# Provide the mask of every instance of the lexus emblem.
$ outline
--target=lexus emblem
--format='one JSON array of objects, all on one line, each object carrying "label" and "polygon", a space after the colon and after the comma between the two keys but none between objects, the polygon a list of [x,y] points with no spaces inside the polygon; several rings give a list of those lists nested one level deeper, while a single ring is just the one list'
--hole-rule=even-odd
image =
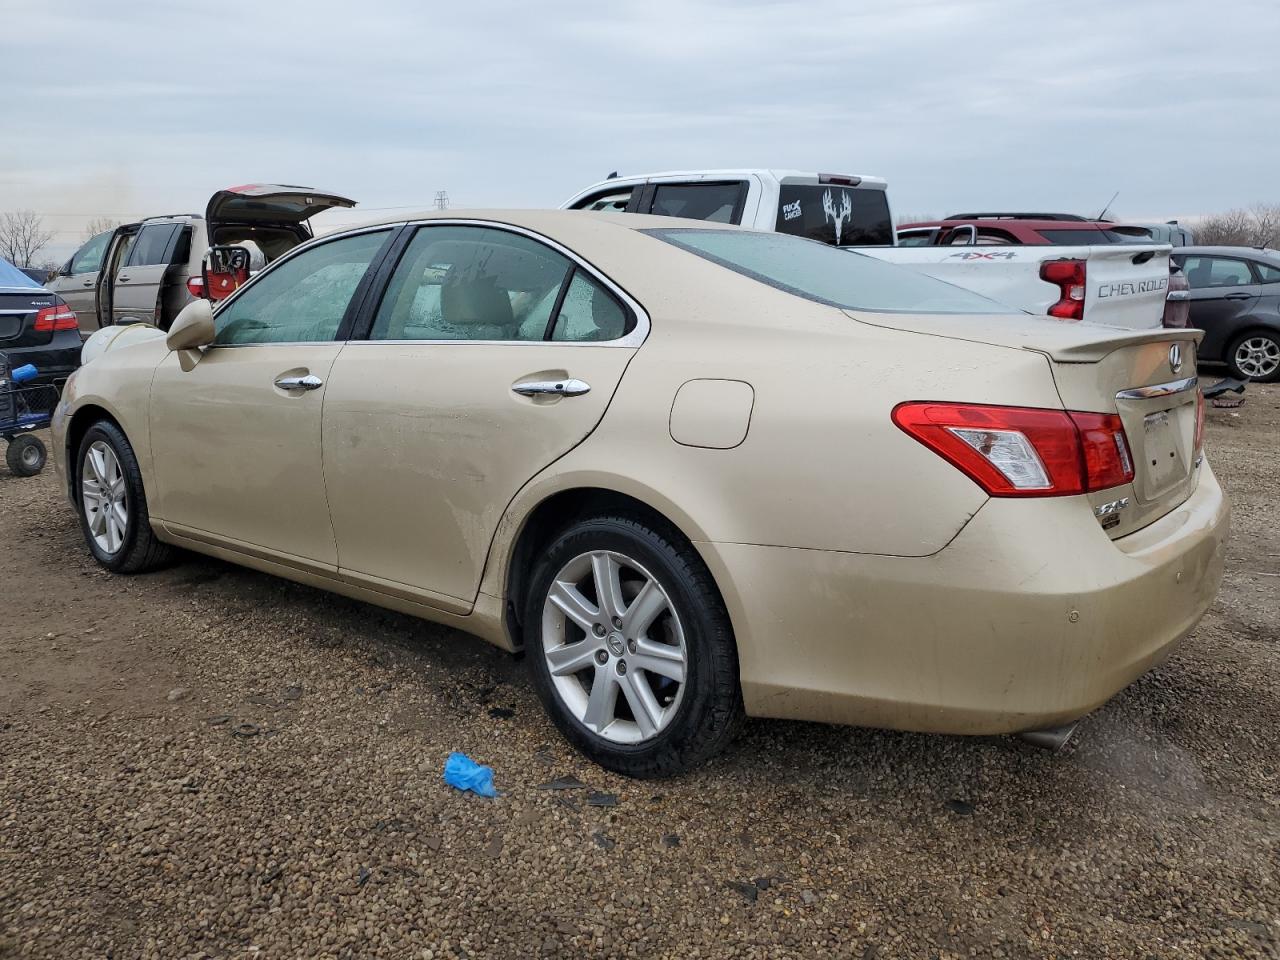
[{"label": "lexus emblem", "polygon": [[1181,348],[1179,344],[1175,343],[1170,347],[1169,354],[1169,365],[1172,373],[1179,373],[1183,364]]}]

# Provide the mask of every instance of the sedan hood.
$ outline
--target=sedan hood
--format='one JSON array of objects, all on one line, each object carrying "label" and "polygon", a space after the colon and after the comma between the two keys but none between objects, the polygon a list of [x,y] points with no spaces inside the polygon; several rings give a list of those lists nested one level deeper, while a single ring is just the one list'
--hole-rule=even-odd
[{"label": "sedan hood", "polygon": [[1080,322],[1071,323],[1025,314],[962,315],[889,314],[845,310],[846,314],[859,322],[886,328],[1039,352],[1060,363],[1095,363],[1119,349],[1142,344],[1174,340],[1199,342],[1203,335],[1200,330],[1155,328],[1143,330],[1126,330]]},{"label": "sedan hood", "polygon": [[268,184],[248,184],[220,190],[211,197],[206,210],[206,218],[210,223],[225,222],[283,225],[298,225],[320,212],[335,208],[350,208],[355,206],[355,201],[333,194],[325,193],[303,186]]}]

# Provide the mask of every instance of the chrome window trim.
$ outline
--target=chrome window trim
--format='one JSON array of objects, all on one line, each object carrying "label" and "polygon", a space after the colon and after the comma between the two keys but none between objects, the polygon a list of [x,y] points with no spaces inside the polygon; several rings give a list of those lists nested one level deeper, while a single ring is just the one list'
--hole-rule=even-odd
[{"label": "chrome window trim", "polygon": [[1138,400],[1169,396],[1196,389],[1198,385],[1198,376],[1120,391],[1116,395],[1116,400]]},{"label": "chrome window trim", "polygon": [[622,338],[605,341],[511,340],[412,339],[404,340],[375,340],[371,338],[348,341],[352,343],[400,344],[479,344],[496,345],[621,347],[632,348],[640,346],[647,337],[651,326],[648,313],[627,291],[578,254],[554,239],[525,227],[493,220],[458,218],[431,218],[405,221],[403,225],[412,227],[449,226],[469,226],[495,229],[524,236],[548,247],[566,258],[610,291],[632,311],[636,318],[636,327]]},{"label": "chrome window trim", "polygon": [[326,343],[369,344],[416,344],[433,345],[456,344],[546,346],[605,347],[637,348],[645,341],[651,329],[650,317],[641,304],[622,287],[578,254],[552,238],[525,227],[493,220],[450,217],[402,221],[357,227],[338,233],[328,234],[299,245],[266,266],[215,308],[214,316],[282,263],[304,251],[324,243],[364,233],[379,231],[394,231],[405,226],[414,227],[441,225],[491,228],[523,235],[547,246],[568,259],[608,289],[632,310],[636,318],[635,328],[622,338],[606,341],[507,340],[428,340],[424,339],[388,340],[359,339],[268,343],[264,344],[210,344],[211,348],[258,346],[294,346]]}]

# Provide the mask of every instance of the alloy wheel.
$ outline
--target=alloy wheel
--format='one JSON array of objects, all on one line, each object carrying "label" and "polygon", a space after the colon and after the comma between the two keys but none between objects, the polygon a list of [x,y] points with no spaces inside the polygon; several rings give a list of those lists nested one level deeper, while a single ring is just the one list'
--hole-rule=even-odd
[{"label": "alloy wheel", "polygon": [[579,555],[565,564],[554,578],[542,609],[543,653],[550,677],[562,702],[583,726],[612,743],[635,744],[652,739],[668,726],[678,711],[685,687],[688,653],[681,621],[663,585],[638,562],[618,552],[601,550]]},{"label": "alloy wheel", "polygon": [[1237,367],[1250,378],[1260,379],[1273,375],[1280,366],[1280,342],[1264,336],[1254,336],[1241,341],[1236,349],[1234,360]]},{"label": "alloy wheel", "polygon": [[91,444],[85,455],[81,479],[81,501],[89,531],[99,549],[109,555],[118,552],[123,544],[128,522],[128,501],[125,479],[115,452],[106,442],[99,440]]}]

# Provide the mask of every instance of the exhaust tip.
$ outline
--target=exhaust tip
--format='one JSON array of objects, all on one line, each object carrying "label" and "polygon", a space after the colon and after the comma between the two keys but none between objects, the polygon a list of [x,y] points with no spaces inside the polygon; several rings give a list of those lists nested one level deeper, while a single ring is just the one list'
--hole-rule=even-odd
[{"label": "exhaust tip", "polygon": [[1061,726],[1039,730],[1020,732],[1017,736],[1022,740],[1037,747],[1056,753],[1063,749],[1075,732],[1079,724],[1079,720]]}]

